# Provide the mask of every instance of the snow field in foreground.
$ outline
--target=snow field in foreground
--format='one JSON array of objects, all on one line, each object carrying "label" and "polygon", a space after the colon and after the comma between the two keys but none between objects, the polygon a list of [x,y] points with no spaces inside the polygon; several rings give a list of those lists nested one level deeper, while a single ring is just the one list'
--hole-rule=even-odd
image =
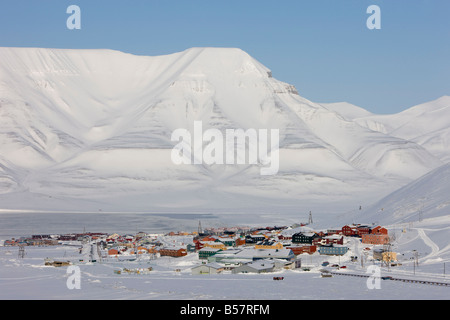
[{"label": "snow field in foreground", "polygon": [[[332,264],[339,263],[348,267],[338,272],[366,274],[359,263],[350,263],[348,254],[343,257],[312,256],[302,255],[302,266],[311,266],[311,271],[293,270],[284,270],[266,274],[236,274],[226,273],[214,275],[192,275],[190,268],[199,264],[198,255],[193,253],[181,258],[162,257],[150,262],[136,262],[118,263],[110,262],[78,264],[81,272],[81,288],[70,290],[67,286],[67,280],[72,274],[67,273],[68,267],[57,268],[44,265],[44,259],[49,256],[57,260],[72,260],[80,257],[77,247],[26,247],[26,256],[19,260],[17,247],[0,247],[0,282],[2,286],[0,293],[0,299],[86,299],[90,300],[103,299],[113,299],[190,300],[271,300],[346,299],[365,300],[378,299],[382,300],[395,299],[409,300],[414,299],[448,299],[450,295],[449,288],[415,283],[405,283],[397,281],[380,281],[380,289],[368,289],[367,278],[351,277],[335,275],[331,278],[321,278],[321,262],[328,261]],[[420,277],[435,281],[445,281],[444,275],[436,273],[441,263],[430,264],[429,260],[426,264],[417,268],[416,277],[412,272],[412,267],[406,263],[401,269],[390,269],[382,268],[381,275],[396,276],[411,279]],[[154,269],[149,274],[114,274],[119,267],[146,268],[150,266]],[[273,281],[273,276],[283,276],[285,281]]]}]

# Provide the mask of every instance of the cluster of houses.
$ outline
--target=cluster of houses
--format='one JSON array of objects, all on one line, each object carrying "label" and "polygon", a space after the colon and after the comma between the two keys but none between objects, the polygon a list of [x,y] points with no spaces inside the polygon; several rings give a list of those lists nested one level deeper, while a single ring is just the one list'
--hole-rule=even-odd
[{"label": "cluster of houses", "polygon": [[96,233],[86,232],[84,233],[62,234],[45,234],[33,235],[29,237],[11,238],[3,241],[3,246],[54,246],[71,242],[85,242],[95,240],[108,235],[104,233]]},{"label": "cluster of houses", "polygon": [[187,233],[170,233],[165,237],[179,238],[184,240],[179,240],[168,243],[165,241],[163,235],[153,234],[148,234],[141,232],[135,235],[131,235],[123,236],[116,234],[109,235],[102,244],[103,249],[105,249],[108,257],[117,257],[127,255],[146,255],[161,256],[180,257],[185,256],[190,252],[195,252],[195,248],[192,240],[195,235]]},{"label": "cluster of houses", "polygon": [[182,257],[195,252],[202,263],[196,267],[192,268],[192,272],[197,274],[208,273],[219,273],[226,269],[234,273],[263,272],[269,272],[279,269],[286,269],[301,268],[300,254],[308,254],[333,255],[338,256],[345,255],[349,250],[344,241],[346,237],[358,237],[362,243],[377,245],[389,244],[388,231],[385,227],[356,224],[344,226],[340,229],[329,229],[325,231],[316,231],[305,225],[300,225],[289,227],[270,227],[253,229],[249,228],[234,228],[218,230],[208,230],[204,233],[195,232],[191,233],[170,233],[165,235],[149,234],[142,232],[132,235],[126,235],[98,233],[90,233],[55,235],[34,235],[29,238],[12,239],[4,241],[4,246],[28,245],[56,245],[77,241],[83,243],[95,243],[104,256],[108,258],[116,258],[125,256],[152,255],[156,257],[162,256],[177,257]]},{"label": "cluster of houses", "polygon": [[338,256],[345,255],[349,249],[344,242],[345,237],[358,237],[362,243],[377,245],[389,244],[388,230],[380,226],[357,225],[347,225],[339,229],[333,229],[317,232],[303,225],[295,228],[280,227],[251,230],[247,234],[207,235],[194,240],[196,251],[199,257],[204,263],[193,269],[193,273],[216,273],[226,269],[236,273],[245,272],[254,272],[258,273],[271,271],[281,268],[288,269],[301,267],[301,261],[298,256],[305,253],[310,255],[317,252],[321,255],[329,255]]}]

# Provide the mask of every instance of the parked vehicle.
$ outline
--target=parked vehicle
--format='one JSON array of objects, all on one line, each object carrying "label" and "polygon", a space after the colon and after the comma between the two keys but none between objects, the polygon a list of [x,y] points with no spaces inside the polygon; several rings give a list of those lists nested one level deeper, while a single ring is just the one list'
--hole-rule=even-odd
[{"label": "parked vehicle", "polygon": [[280,280],[284,280],[284,277],[273,277],[273,280],[278,280],[276,281]]}]

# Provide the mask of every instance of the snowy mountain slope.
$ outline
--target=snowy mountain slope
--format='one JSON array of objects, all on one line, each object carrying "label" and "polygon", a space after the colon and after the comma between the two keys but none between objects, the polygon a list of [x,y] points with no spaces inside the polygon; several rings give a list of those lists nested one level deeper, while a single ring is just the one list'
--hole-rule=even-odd
[{"label": "snowy mountain slope", "polygon": [[[318,108],[303,108],[298,110],[302,115],[303,119],[307,119],[309,125],[314,131],[316,135],[334,147],[340,155],[355,167],[378,177],[394,176],[409,177],[418,177],[429,170],[424,168],[434,168],[440,165],[440,162],[417,144],[374,131],[365,129],[353,121],[342,119],[334,112],[328,111],[327,109],[316,107]],[[293,105],[294,109],[298,105]]]},{"label": "snowy mountain slope", "polygon": [[[353,198],[373,200],[439,166],[443,163],[416,143],[369,129],[335,111],[301,97],[293,86],[274,79],[271,71],[240,49],[226,48],[194,48],[170,55],[154,57],[137,56],[109,50],[64,50],[29,48],[0,48],[0,169],[1,205],[5,208],[40,208],[60,210],[155,210],[167,208],[183,210],[243,207],[270,208],[288,204],[294,208],[312,203],[344,203]],[[260,165],[175,165],[170,158],[172,148],[171,133],[177,128],[186,128],[193,134],[193,121],[202,121],[203,129],[276,129],[280,130],[280,160],[278,174],[271,176],[260,176]]]},{"label": "snowy mountain slope", "polygon": [[415,106],[397,114],[387,115],[366,115],[361,117],[356,115],[353,118],[357,123],[370,129],[388,134],[392,136],[407,140],[412,141],[422,146],[445,163],[450,162],[450,96],[444,96],[439,99]]},{"label": "snowy mountain slope", "polygon": [[362,108],[352,104],[345,102],[338,102],[336,103],[322,103],[320,104],[329,110],[330,110],[338,113],[346,119],[348,120],[352,120],[358,118],[366,117],[374,115],[372,113]]},{"label": "snowy mountain slope", "polygon": [[450,222],[450,215],[449,211],[450,201],[450,164],[445,164],[390,194],[372,205],[361,213],[359,217],[368,222],[381,223],[385,225],[404,224],[415,223],[424,220],[432,221],[441,219],[446,217],[447,220],[446,225]]},{"label": "snowy mountain slope", "polygon": [[364,223],[386,226],[389,231],[393,247],[396,252],[401,252],[404,261],[416,251],[419,257],[421,272],[441,273],[443,263],[450,261],[449,231],[450,227],[450,201],[449,197],[450,191],[450,164],[447,163],[392,193],[357,213],[353,212],[339,218],[340,221]]}]

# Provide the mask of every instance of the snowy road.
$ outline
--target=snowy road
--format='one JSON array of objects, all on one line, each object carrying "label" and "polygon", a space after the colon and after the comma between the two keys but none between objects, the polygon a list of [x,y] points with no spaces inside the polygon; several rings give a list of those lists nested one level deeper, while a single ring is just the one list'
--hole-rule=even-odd
[{"label": "snowy road", "polygon": [[421,258],[420,260],[423,260],[435,257],[436,256],[439,254],[439,246],[430,239],[424,230],[425,229],[419,228],[417,230],[419,235],[426,245],[430,247],[432,251],[431,252],[430,254],[426,256]]}]

